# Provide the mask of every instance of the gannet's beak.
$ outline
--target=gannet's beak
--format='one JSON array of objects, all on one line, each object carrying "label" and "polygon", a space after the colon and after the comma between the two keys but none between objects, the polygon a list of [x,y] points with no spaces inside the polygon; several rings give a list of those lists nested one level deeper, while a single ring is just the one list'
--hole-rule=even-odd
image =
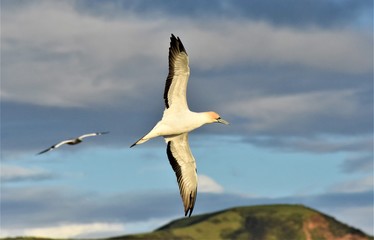
[{"label": "gannet's beak", "polygon": [[225,120],[221,118],[218,118],[217,121],[219,123],[226,124],[226,125],[230,123]]}]

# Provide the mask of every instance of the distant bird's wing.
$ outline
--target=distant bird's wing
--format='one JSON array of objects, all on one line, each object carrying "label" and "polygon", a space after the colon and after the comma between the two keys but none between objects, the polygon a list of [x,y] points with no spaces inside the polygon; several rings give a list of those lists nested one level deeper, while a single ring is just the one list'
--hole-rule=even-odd
[{"label": "distant bird's wing", "polygon": [[164,138],[167,143],[167,155],[170,163],[176,175],[183,203],[184,204],[185,216],[191,216],[194,206],[196,200],[197,190],[197,185],[198,181],[197,176],[196,163],[194,158],[191,152],[188,141],[188,132],[177,136]]},{"label": "distant bird's wing", "polygon": [[42,151],[37,154],[38,155],[42,154],[55,149],[59,147],[64,144],[66,144],[73,141],[75,139],[68,139],[70,140],[65,140],[52,146],[49,148]]},{"label": "distant bird's wing", "polygon": [[101,135],[109,133],[110,132],[95,132],[97,133],[93,133],[85,134],[83,135],[78,137],[78,139],[82,139],[87,137],[98,136],[96,135]]},{"label": "distant bird's wing", "polygon": [[184,109],[188,108],[186,97],[186,92],[188,80],[190,74],[190,70],[188,64],[189,61],[187,53],[179,37],[177,38],[172,34],[170,39],[169,58],[169,71],[166,82],[165,86],[164,95],[165,105],[166,109],[172,108],[175,109]]}]

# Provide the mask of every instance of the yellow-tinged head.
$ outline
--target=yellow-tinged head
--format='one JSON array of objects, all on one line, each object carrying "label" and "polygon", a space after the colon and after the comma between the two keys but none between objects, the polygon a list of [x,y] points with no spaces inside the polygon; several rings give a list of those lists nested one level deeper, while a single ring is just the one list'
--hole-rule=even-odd
[{"label": "yellow-tinged head", "polygon": [[212,112],[207,112],[207,114],[209,117],[210,123],[214,123],[215,122],[224,124],[228,124],[230,123],[220,117],[219,114],[218,114],[215,112],[210,111]]}]

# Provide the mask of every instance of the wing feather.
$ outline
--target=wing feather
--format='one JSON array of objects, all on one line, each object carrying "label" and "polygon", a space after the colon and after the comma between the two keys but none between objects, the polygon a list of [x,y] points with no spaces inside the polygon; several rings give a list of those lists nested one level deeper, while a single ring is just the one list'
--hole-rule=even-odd
[{"label": "wing feather", "polygon": [[194,206],[196,200],[197,190],[197,182],[198,184],[197,176],[196,163],[194,158],[190,150],[188,139],[188,133],[185,133],[174,137],[166,138],[167,144],[167,155],[170,163],[176,175],[181,197],[184,205],[185,216],[191,216]]},{"label": "wing feather", "polygon": [[49,148],[42,151],[37,154],[38,155],[42,154],[55,149],[59,147],[64,144],[76,144],[81,142],[82,141],[81,139],[88,137],[99,135],[106,134],[110,132],[95,132],[97,133],[93,133],[85,134],[79,137],[74,139],[70,139],[62,141],[54,145]]},{"label": "wing feather", "polygon": [[165,106],[168,110],[168,108],[188,108],[187,104],[186,95],[187,86],[190,70],[188,64],[188,56],[186,51],[179,37],[177,38],[172,34],[170,39],[169,58],[169,72],[166,81],[164,93]]},{"label": "wing feather", "polygon": [[38,155],[42,154],[55,149],[59,147],[64,144],[66,144],[73,141],[74,140],[69,139],[71,140],[67,140],[61,141],[61,142],[54,145],[49,148],[42,151],[37,154]]},{"label": "wing feather", "polygon": [[110,132],[96,132],[94,133],[90,133],[79,136],[78,139],[82,139],[87,137],[98,136],[96,135],[101,135],[109,133]]}]

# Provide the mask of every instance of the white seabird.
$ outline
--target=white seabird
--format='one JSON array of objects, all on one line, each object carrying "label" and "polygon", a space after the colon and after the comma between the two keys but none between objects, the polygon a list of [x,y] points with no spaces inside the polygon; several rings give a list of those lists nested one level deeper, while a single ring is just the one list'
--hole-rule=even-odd
[{"label": "white seabird", "polygon": [[91,133],[82,135],[76,138],[65,140],[58,143],[54,145],[49,148],[42,151],[37,154],[38,155],[42,154],[55,149],[59,147],[64,144],[73,145],[75,145],[81,143],[83,138],[95,136],[110,133],[108,132],[98,132],[94,133]]},{"label": "white seabird", "polygon": [[130,147],[141,144],[152,138],[163,136],[167,145],[167,155],[170,163],[176,175],[182,199],[184,206],[185,216],[191,216],[196,199],[197,191],[197,185],[198,181],[197,176],[196,163],[189,146],[188,137],[188,133],[193,130],[200,127],[205,124],[212,123],[219,123],[228,124],[228,122],[220,118],[218,114],[214,112],[193,112],[189,109],[186,98],[186,93],[187,85],[190,73],[188,55],[179,37],[177,38],[172,34],[170,39],[169,58],[169,72],[167,78],[164,92],[165,108],[162,119],[155,126],[150,132],[141,138]]}]

